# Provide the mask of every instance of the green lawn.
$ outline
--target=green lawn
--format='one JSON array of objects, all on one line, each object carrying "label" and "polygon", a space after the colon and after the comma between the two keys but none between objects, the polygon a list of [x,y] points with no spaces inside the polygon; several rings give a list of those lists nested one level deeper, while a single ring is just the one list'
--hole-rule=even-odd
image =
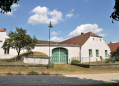
[{"label": "green lawn", "polygon": [[27,68],[21,68],[23,69],[17,68],[0,68],[0,75],[4,75],[11,74],[15,75],[18,74],[22,74],[27,75],[34,74],[38,75],[36,74],[55,74],[64,75],[75,74],[79,74],[77,75],[82,74],[97,74],[104,73],[102,74],[107,73],[119,73],[119,68],[97,68],[95,69],[85,68],[73,65],[67,64],[56,64],[55,63],[54,68],[48,69],[43,68],[41,69]]}]

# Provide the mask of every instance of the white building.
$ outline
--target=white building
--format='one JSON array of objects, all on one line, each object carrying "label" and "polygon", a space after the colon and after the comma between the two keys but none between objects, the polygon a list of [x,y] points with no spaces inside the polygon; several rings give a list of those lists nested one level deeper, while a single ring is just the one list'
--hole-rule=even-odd
[{"label": "white building", "polygon": [[[92,61],[100,61],[100,57],[101,55],[103,59],[108,58],[109,52],[110,54],[110,49],[109,47],[101,36],[99,36],[91,32],[87,32],[89,33],[81,33],[81,35],[68,39],[57,44],[51,44],[50,47],[50,55],[52,58],[52,62],[54,62],[56,64],[64,64],[71,63],[72,58],[79,59],[82,61],[80,62],[89,62],[89,60]],[[6,29],[1,29],[0,32],[0,58],[12,58],[12,57],[17,55],[17,54],[16,50],[12,49],[7,50],[7,51],[2,49],[1,47],[3,44],[5,40],[5,38],[8,38],[6,31]],[[49,45],[47,44],[37,44],[33,50],[34,51],[42,52],[48,55],[49,55]],[[21,53],[25,52],[25,50],[23,51],[22,49]]]}]

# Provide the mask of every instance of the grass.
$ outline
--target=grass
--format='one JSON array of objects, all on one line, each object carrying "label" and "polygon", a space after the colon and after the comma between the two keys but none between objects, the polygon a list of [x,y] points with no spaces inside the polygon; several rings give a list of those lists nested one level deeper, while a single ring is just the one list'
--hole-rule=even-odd
[{"label": "grass", "polygon": [[11,74],[9,75],[13,74],[14,75],[18,74],[22,75],[20,74],[27,75],[33,75],[31,74],[35,75],[33,74],[37,75],[41,74],[45,75],[49,74],[47,75],[51,74],[64,75],[68,75],[73,74],[71,75],[79,74],[77,75],[84,74],[97,74],[112,73],[119,73],[119,68],[101,68],[93,69],[85,68],[73,65],[67,64],[56,64],[55,63],[54,68],[48,69],[43,69],[45,68],[40,69],[26,68],[21,68],[23,69],[17,68],[0,68],[0,75],[6,75]]},{"label": "grass", "polygon": [[[110,61],[109,63],[101,62],[103,63],[99,62],[90,62],[90,65],[95,65],[108,64],[119,64],[119,61],[115,61],[115,63],[113,63]],[[89,64],[89,62],[85,62],[87,63],[81,63],[84,64]]]}]

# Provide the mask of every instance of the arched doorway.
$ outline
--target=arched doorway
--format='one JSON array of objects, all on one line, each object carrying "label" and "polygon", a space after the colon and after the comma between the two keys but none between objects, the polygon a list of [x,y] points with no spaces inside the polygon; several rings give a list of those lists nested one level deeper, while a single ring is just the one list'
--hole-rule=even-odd
[{"label": "arched doorway", "polygon": [[55,64],[67,64],[68,62],[68,50],[64,48],[59,47],[52,50],[52,62]]}]

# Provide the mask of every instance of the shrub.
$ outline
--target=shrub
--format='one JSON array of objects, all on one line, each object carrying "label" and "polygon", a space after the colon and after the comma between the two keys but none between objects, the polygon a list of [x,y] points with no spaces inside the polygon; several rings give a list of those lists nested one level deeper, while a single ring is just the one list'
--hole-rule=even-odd
[{"label": "shrub", "polygon": [[[105,64],[106,63],[112,62],[112,58],[106,58],[105,60]],[[113,62],[114,62],[114,61],[113,60]]]},{"label": "shrub", "polygon": [[76,60],[72,60],[71,63],[72,64],[80,63],[80,61]]}]

